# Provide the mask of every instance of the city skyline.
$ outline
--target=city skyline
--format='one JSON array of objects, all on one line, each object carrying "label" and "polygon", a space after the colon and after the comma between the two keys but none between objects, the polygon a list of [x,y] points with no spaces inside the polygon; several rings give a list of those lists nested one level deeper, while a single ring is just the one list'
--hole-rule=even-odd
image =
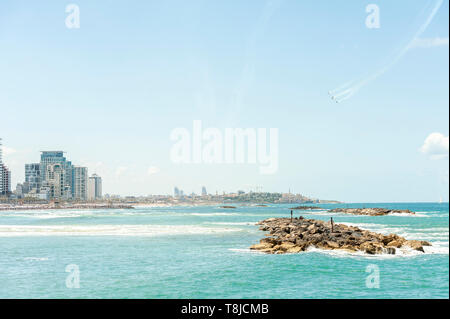
[{"label": "city skyline", "polygon": [[[17,4],[8,1],[0,4],[0,21],[9,27],[0,30],[4,48],[0,53],[0,106],[3,118],[1,135],[5,144],[3,159],[12,173],[12,187],[24,179],[24,164],[33,163],[34,155],[44,149],[62,149],[70,153],[73,161],[102,177],[104,193],[126,195],[172,194],[174,184],[189,193],[204,186],[211,192],[246,190],[259,187],[268,192],[295,192],[317,198],[334,199],[347,202],[415,202],[448,201],[448,139],[449,133],[448,84],[448,2],[444,2],[429,20],[435,2],[379,1],[380,28],[367,28],[366,2],[324,3],[285,1],[238,2],[172,1],[168,4],[158,1],[128,4],[118,3],[113,6],[83,0],[76,3],[80,10],[80,28],[66,28],[65,5],[54,2]],[[192,130],[192,123],[200,119],[205,127],[224,133],[227,128],[279,129],[278,170],[270,175],[260,175],[259,166],[250,163],[210,164],[206,163],[176,164],[171,159],[171,132],[178,128]],[[337,105],[327,93],[356,80],[352,96]]]},{"label": "city skyline", "polygon": [[[2,162],[2,157],[3,149],[0,138],[0,194],[7,195],[11,198],[20,199],[24,198],[42,200],[73,200],[77,201],[102,200],[102,178],[96,174],[89,176],[87,167],[72,164],[72,162],[66,159],[64,151],[40,151],[40,162],[24,163],[24,179],[16,184],[14,192],[12,191],[11,186],[5,187],[4,178],[5,172],[9,184],[11,181],[11,172],[5,169],[6,167]],[[8,191],[3,190],[8,187]]]},{"label": "city skyline", "polygon": [[[72,161],[67,161],[73,170],[73,183],[74,190],[71,191],[72,197],[68,199],[61,195],[61,199],[66,199],[88,201],[103,199],[102,190],[102,178],[95,173],[88,177],[88,168],[80,166],[72,165]],[[213,194],[206,191],[206,187],[202,185],[198,195],[193,189],[191,193],[184,193],[184,190],[176,186],[174,188],[172,198],[190,198],[194,196],[200,197],[228,195],[234,195],[245,194],[246,192],[239,189],[228,191],[219,191],[217,187]],[[263,192],[262,186],[249,186],[248,193],[265,193],[280,194],[284,197],[288,198],[305,200],[308,202],[312,200],[338,201],[337,199],[331,198],[326,198],[308,197],[301,193],[291,192],[291,188],[286,192],[281,191]],[[33,163],[25,164],[25,182],[28,183],[29,190],[33,188],[33,182],[29,180],[30,171],[38,170],[42,170],[42,158],[50,154],[54,155],[56,154],[63,155],[66,151],[41,151],[41,163]],[[106,198],[114,198],[118,196],[123,198],[132,197],[144,198],[148,196],[167,196],[171,197],[170,194],[159,193],[151,194],[115,194],[105,193]],[[10,194],[17,196],[17,191],[23,192],[24,184],[18,182],[15,190],[10,187]],[[75,184],[75,180],[79,179],[80,174],[84,175],[86,180],[83,185],[77,184]],[[0,165],[2,162],[2,147],[0,138]],[[80,196],[80,187],[84,189],[84,195]],[[34,187],[41,188],[41,181]],[[42,197],[35,197],[39,199],[45,199]],[[57,199],[52,197],[46,199]],[[82,173],[75,173],[80,170]],[[439,201],[443,201],[442,196]]]}]

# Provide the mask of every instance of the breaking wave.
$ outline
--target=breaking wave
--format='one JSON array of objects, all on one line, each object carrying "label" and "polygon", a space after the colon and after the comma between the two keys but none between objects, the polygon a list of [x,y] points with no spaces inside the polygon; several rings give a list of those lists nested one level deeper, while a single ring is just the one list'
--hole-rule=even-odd
[{"label": "breaking wave", "polygon": [[25,225],[0,225],[0,237],[40,236],[124,236],[149,237],[162,236],[185,235],[207,235],[242,231],[237,228],[192,226],[186,225],[95,225],[91,226],[79,225],[47,225],[43,226]]}]

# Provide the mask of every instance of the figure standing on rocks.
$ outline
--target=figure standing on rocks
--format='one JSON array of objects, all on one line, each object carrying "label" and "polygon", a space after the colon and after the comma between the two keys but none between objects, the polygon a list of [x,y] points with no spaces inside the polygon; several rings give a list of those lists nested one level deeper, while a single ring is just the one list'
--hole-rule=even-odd
[{"label": "figure standing on rocks", "polygon": [[291,217],[291,223],[293,220],[293,210],[290,211]]},{"label": "figure standing on rocks", "polygon": [[331,231],[333,234],[334,230],[334,224],[332,216],[331,218]]}]

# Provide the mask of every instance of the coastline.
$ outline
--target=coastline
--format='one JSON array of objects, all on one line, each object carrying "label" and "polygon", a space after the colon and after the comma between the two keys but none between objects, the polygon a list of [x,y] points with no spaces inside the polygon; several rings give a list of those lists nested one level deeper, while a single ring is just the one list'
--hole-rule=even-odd
[{"label": "coastline", "polygon": [[190,202],[182,203],[108,203],[82,203],[74,204],[68,203],[57,205],[59,204],[20,204],[22,205],[14,204],[0,204],[0,211],[10,211],[43,210],[58,210],[81,209],[129,209],[142,208],[165,207],[193,207],[197,206],[201,207],[206,206],[214,206],[223,205],[223,203],[217,202],[206,202],[188,203]]},{"label": "coastline", "polygon": [[85,204],[65,204],[61,205],[53,204],[38,204],[20,205],[16,205],[0,204],[0,211],[13,211],[34,210],[58,210],[81,209],[131,209],[135,208],[132,205],[120,204],[98,203],[100,204],[87,203]]},{"label": "coastline", "polygon": [[[153,203],[141,202],[108,202],[107,201],[94,203],[73,203],[69,202],[57,203],[33,203],[28,204],[10,203],[0,203],[0,211],[54,210],[87,209],[130,209],[166,207],[194,207],[219,206],[224,209],[231,205],[236,208],[241,207],[272,207],[289,203],[279,203],[237,202],[210,201],[162,202]],[[398,212],[407,215],[414,215],[415,212],[404,209],[399,210],[393,209],[375,208],[334,208],[314,206],[307,206],[309,203],[299,203],[298,207],[287,207],[286,210],[303,211],[309,211],[324,210],[330,213],[338,213],[352,215],[379,216],[388,215]],[[368,204],[378,205],[380,203],[365,203]],[[351,203],[351,205],[357,205],[360,203]],[[441,204],[449,204],[447,203],[438,203]],[[385,205],[390,203],[382,203]],[[349,205],[350,203],[345,204]]]}]

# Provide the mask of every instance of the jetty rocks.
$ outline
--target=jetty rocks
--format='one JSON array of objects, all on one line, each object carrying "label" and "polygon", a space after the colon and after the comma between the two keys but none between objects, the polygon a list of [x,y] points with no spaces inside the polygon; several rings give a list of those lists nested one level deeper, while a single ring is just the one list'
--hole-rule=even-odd
[{"label": "jetty rocks", "polygon": [[394,213],[403,214],[409,214],[414,215],[415,213],[407,209],[403,210],[394,210],[382,208],[335,208],[328,211],[331,212],[340,213],[344,213],[358,215],[379,216],[386,215]]},{"label": "jetty rocks", "polygon": [[423,246],[432,246],[427,241],[408,240],[395,234],[385,235],[380,234],[361,229],[357,227],[340,224],[333,224],[319,220],[300,218],[271,218],[258,222],[257,225],[260,225],[260,230],[270,232],[265,236],[272,236],[263,239],[257,244],[250,247],[250,249],[260,251],[269,254],[300,253],[311,247],[329,250],[343,250],[351,252],[361,251],[370,254],[395,254],[397,248],[405,247],[409,247],[420,252],[424,252]]}]

